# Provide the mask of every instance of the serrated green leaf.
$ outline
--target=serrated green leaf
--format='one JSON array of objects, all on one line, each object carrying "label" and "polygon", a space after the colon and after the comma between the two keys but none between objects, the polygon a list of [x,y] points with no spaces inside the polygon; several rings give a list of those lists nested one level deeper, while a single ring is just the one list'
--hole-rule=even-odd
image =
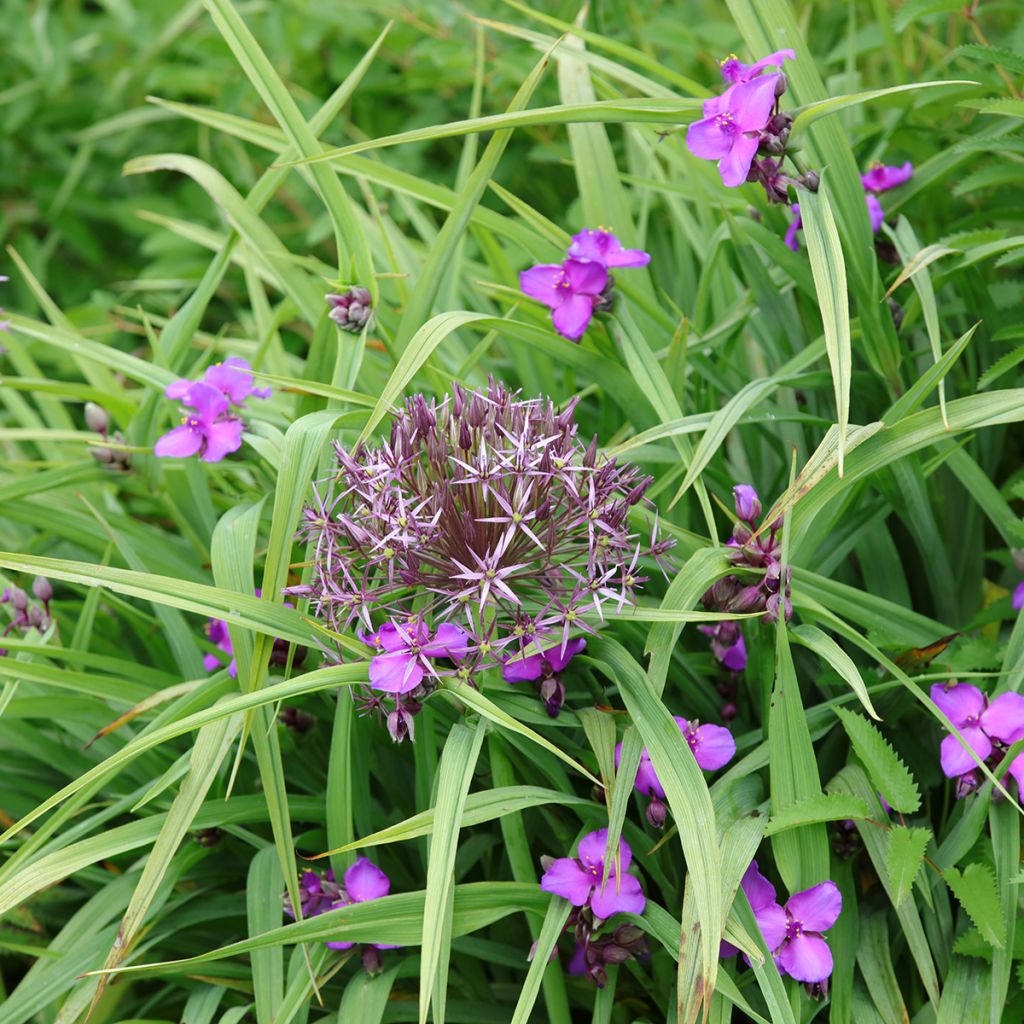
[{"label": "serrated green leaf", "polygon": [[968,864],[962,871],[952,868],[943,871],[943,878],[980,933],[989,944],[1001,949],[1005,943],[1005,932],[995,875],[991,868],[980,863]]},{"label": "serrated green leaf", "polygon": [[892,747],[875,726],[866,719],[843,708],[833,708],[840,720],[852,743],[857,756],[861,761],[873,783],[892,808],[903,813],[914,813],[920,808],[920,796],[917,784]]},{"label": "serrated green leaf", "polygon": [[976,44],[967,44],[957,47],[953,52],[954,56],[966,57],[973,60],[1001,67],[1017,75],[1024,75],[1024,56],[1002,48],[993,46]]},{"label": "serrated green leaf", "polygon": [[868,818],[867,804],[859,798],[842,794],[822,793],[793,803],[780,813],[771,816],[765,833],[767,837],[789,829],[805,825],[839,820]]},{"label": "serrated green leaf", "polygon": [[889,833],[889,841],[886,853],[886,865],[894,902],[898,907],[909,896],[915,878],[923,861],[925,850],[932,836],[931,830],[926,828],[912,828],[900,825],[893,826]]}]

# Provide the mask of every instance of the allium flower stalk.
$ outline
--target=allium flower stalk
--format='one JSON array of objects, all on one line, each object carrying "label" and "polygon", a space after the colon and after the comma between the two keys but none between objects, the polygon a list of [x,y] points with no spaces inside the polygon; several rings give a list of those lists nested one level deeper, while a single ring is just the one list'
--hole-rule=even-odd
[{"label": "allium flower stalk", "polygon": [[[346,870],[342,884],[337,883],[333,870],[329,869],[321,875],[313,871],[304,871],[300,879],[301,916],[306,919],[346,906],[377,899],[390,894],[390,880],[382,870],[365,857],[360,857]],[[381,969],[380,951],[401,947],[381,944],[361,944],[363,967],[372,975]],[[356,943],[348,941],[328,941],[324,944],[331,949],[344,951],[354,947]],[[285,913],[292,918],[296,917],[290,898],[286,892],[283,897]]]},{"label": "allium flower stalk", "polygon": [[156,457],[187,457],[198,453],[204,462],[217,462],[240,448],[244,425],[233,410],[242,408],[248,397],[268,398],[271,390],[254,387],[251,366],[241,357],[230,357],[223,362],[208,367],[201,381],[193,382],[183,379],[172,382],[165,390],[166,397],[180,401],[189,411],[182,418],[182,424],[159,438],[154,447]]},{"label": "allium flower stalk", "polygon": [[547,705],[561,700],[557,681],[584,633],[595,633],[606,606],[626,606],[646,579],[639,563],[646,556],[661,562],[673,542],[652,539],[642,544],[627,524],[630,509],[642,502],[651,480],[635,468],[598,455],[596,439],[587,446],[578,437],[573,403],[559,413],[549,399],[523,399],[493,380],[484,391],[468,391],[458,385],[439,403],[414,395],[395,418],[389,439],[375,447],[360,445],[351,452],[337,444],[338,474],[315,488],[315,502],[305,509],[300,534],[314,545],[312,581],[288,592],[312,598],[315,613],[334,633],[357,633],[373,652],[369,681],[376,692],[367,709],[387,714],[384,694],[397,695],[403,714],[391,733],[405,736],[407,720],[444,675],[468,680],[485,669],[502,667],[506,677],[539,680]]},{"label": "allium flower stalk", "polygon": [[[703,724],[673,715],[674,720],[687,742],[700,768],[705,771],[712,771],[722,767],[730,761],[736,752],[736,743],[728,729],[714,724]],[[648,797],[650,801],[645,811],[648,822],[655,828],[663,827],[667,813],[667,808],[664,802],[666,795],[645,747],[642,751],[640,762],[633,784],[637,791]],[[615,765],[618,770],[621,755],[622,742],[615,747]]]},{"label": "allium flower stalk", "polygon": [[[931,700],[954,725],[973,752],[993,770],[997,767],[1011,745],[1024,737],[1024,696],[1015,692],[1004,693],[990,702],[982,691],[970,684],[954,683],[950,685],[934,684],[930,692]],[[957,779],[956,797],[963,797],[977,788],[982,778],[975,762],[954,735],[944,737],[940,748],[941,768],[946,777]],[[1020,754],[1010,763],[1009,774],[1017,781],[1019,790],[1024,794],[1024,754]]]},{"label": "allium flower stalk", "polygon": [[614,279],[609,272],[610,268],[643,267],[650,261],[650,254],[638,249],[625,249],[619,239],[608,229],[585,229],[574,236],[567,252],[567,259],[560,264],[538,265],[520,273],[520,286],[524,294],[551,307],[553,325],[558,332],[570,340],[578,341],[585,332],[595,312],[603,312],[612,309]]}]

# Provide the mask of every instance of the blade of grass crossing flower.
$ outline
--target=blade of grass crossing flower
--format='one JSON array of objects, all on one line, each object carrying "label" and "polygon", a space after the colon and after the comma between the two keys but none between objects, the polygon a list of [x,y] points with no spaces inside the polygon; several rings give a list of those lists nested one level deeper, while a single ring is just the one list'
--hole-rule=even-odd
[{"label": "blade of grass crossing flower", "polygon": [[326,828],[332,868],[339,879],[355,858],[350,853],[355,836],[353,794],[354,757],[352,727],[355,714],[355,704],[348,694],[338,692],[331,737],[326,794]]},{"label": "blade of grass crossing flower", "polygon": [[[426,321],[444,277],[444,273],[477,205],[498,165],[512,134],[511,129],[503,128],[494,132],[477,165],[458,194],[450,213],[432,245],[405,308],[393,342],[394,350],[402,355]],[[509,113],[524,110],[540,82],[549,60],[547,53],[540,59],[519,89],[509,106]]]},{"label": "blade of grass crossing flower", "polygon": [[628,652],[613,640],[601,639],[591,642],[590,658],[608,679],[615,683],[644,744],[663,788],[675,822],[694,891],[701,936],[702,969],[698,978],[700,998],[705,1004],[714,992],[718,966],[719,943],[723,930],[720,857],[714,808],[702,773],[669,711],[661,702],[651,682]]},{"label": "blade of grass crossing flower", "polygon": [[[768,729],[770,787],[773,816],[785,815],[788,810],[804,801],[822,795],[817,763],[804,711],[785,624],[777,625],[775,664],[775,681],[770,706]],[[777,866],[787,889],[792,892],[803,890],[828,878],[829,857],[826,831],[823,825],[812,824],[773,835],[771,840]]]},{"label": "blade of grass crossing flower", "polygon": [[532,1014],[551,955],[565,927],[572,906],[564,899],[552,896],[540,931],[536,939],[526,977],[523,982],[512,1018],[512,1024],[527,1024]]},{"label": "blade of grass crossing flower", "polygon": [[[426,1024],[432,1003],[438,1007],[438,987],[445,984],[438,976],[438,966],[442,959],[447,960],[449,948],[441,949],[445,936],[450,943],[454,869],[461,818],[487,726],[485,719],[479,718],[474,728],[458,723],[454,725],[445,744],[438,770],[438,786],[434,807],[435,814],[428,860],[422,924],[419,1024]],[[442,1011],[436,1019],[444,1020]]]},{"label": "blade of grass crossing flower", "polygon": [[824,176],[816,193],[800,190],[800,210],[804,226],[804,235],[822,319],[827,354],[832,372],[839,430],[838,475],[843,476],[846,439],[848,427],[852,363],[848,299],[845,262]]},{"label": "blade of grass crossing flower", "polygon": [[992,802],[989,813],[989,818],[1002,921],[1002,933],[1011,937],[1010,941],[993,949],[989,1011],[989,1024],[1000,1024],[1006,1007],[1013,965],[1014,947],[1013,938],[1018,918],[1018,901],[1021,845],[1019,816],[1015,809],[1004,803]]},{"label": "blade of grass crossing flower", "polygon": [[[284,885],[275,850],[269,845],[256,852],[250,863],[246,884],[247,915],[249,936],[254,936],[282,926],[282,906],[281,895]],[[275,1021],[282,1001],[284,989],[284,963],[282,946],[253,951],[250,956],[257,1024],[270,1024]]]},{"label": "blade of grass crossing flower", "polygon": [[398,973],[400,965],[396,965],[374,976],[358,971],[346,985],[338,1010],[337,1024],[380,1024],[388,1007],[394,982]]},{"label": "blade of grass crossing flower", "polygon": [[[322,150],[316,134],[310,127],[284,83],[250,31],[229,0],[204,0],[204,4],[241,67],[297,150],[304,157],[318,155]],[[310,170],[332,221],[338,253],[339,275],[343,280],[351,274],[354,281],[368,288],[376,300],[379,294],[369,245],[353,209],[351,200],[332,169],[317,163]]]},{"label": "blade of grass crossing flower", "polygon": [[[130,951],[172,859],[216,778],[221,765],[241,724],[241,716],[233,715],[204,727],[197,737],[191,754],[189,772],[172,804],[162,829],[149,855],[118,930],[117,935],[104,963],[104,971],[116,968]],[[95,1009],[105,989],[105,978],[97,987],[91,1005]]]}]

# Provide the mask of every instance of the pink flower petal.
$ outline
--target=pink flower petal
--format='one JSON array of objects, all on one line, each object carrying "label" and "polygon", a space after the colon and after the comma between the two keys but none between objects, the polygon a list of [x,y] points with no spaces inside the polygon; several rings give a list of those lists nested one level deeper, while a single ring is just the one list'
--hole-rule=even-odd
[{"label": "pink flower petal", "polygon": [[387,875],[377,866],[365,857],[359,857],[354,864],[347,869],[344,876],[344,887],[351,899],[356,902],[362,902],[379,898],[388,895],[390,888],[390,882]]},{"label": "pink flower petal", "polygon": [[1011,600],[1012,606],[1015,610],[1021,610],[1024,606],[1024,580],[1015,587]]},{"label": "pink flower petal", "polygon": [[696,739],[693,748],[698,765],[705,771],[711,771],[720,768],[730,761],[737,751],[735,741],[729,729],[716,725],[706,724],[696,729]]},{"label": "pink flower petal", "polygon": [[878,199],[874,195],[868,194],[865,197],[869,218],[873,233],[877,233],[881,227],[885,220],[885,213]]},{"label": "pink flower petal", "polygon": [[593,301],[588,295],[574,295],[553,311],[552,319],[556,330],[565,337],[571,340],[577,340],[585,333],[593,314]]},{"label": "pink flower petal", "polygon": [[833,926],[842,908],[842,897],[836,884],[829,880],[792,895],[786,904],[785,908],[795,921],[799,922],[805,931],[824,931]]},{"label": "pink flower petal", "polygon": [[574,858],[560,858],[553,862],[541,878],[540,887],[543,891],[563,897],[575,906],[583,906],[589,897],[594,881],[591,875],[582,871]]},{"label": "pink flower petal", "polygon": [[786,941],[775,957],[781,969],[800,982],[821,982],[830,977],[833,967],[833,958],[827,942],[821,936],[805,933]]},{"label": "pink flower petal", "polygon": [[197,418],[209,423],[228,410],[229,403],[226,397],[219,390],[202,381],[193,383],[182,397],[183,404],[196,410]]},{"label": "pink flower petal", "polygon": [[210,365],[204,373],[203,381],[225,394],[233,404],[240,405],[250,394],[252,387],[252,377],[251,366],[243,359],[234,355],[221,363]]},{"label": "pink flower petal", "polygon": [[774,953],[783,942],[786,936],[788,921],[785,910],[776,903],[773,902],[755,909],[755,918],[768,950]]},{"label": "pink flower petal", "polygon": [[515,683],[539,679],[542,673],[543,655],[539,653],[525,657],[520,654],[514,654],[505,661],[502,666],[502,678],[509,683]]},{"label": "pink flower petal", "polygon": [[775,103],[775,88],[782,75],[776,74],[758,76],[751,81],[734,86],[731,94],[729,108],[733,115],[736,128],[740,132],[758,132],[766,127]]},{"label": "pink flower petal", "polygon": [[638,879],[629,874],[611,875],[602,889],[593,893],[591,900],[591,906],[596,917],[603,919],[610,918],[613,914],[626,912],[639,914],[643,912],[646,902]]},{"label": "pink flower petal", "polygon": [[186,379],[179,379],[166,386],[165,393],[166,397],[170,399],[177,400],[182,399],[192,385],[193,382]]},{"label": "pink flower petal", "polygon": [[372,688],[388,693],[403,694],[414,690],[421,682],[425,673],[416,656],[404,651],[375,656],[370,662],[369,677]]},{"label": "pink flower petal", "polygon": [[170,431],[158,439],[154,447],[154,454],[158,457],[188,457],[197,453],[203,442],[203,434],[199,429],[186,425],[182,425]]},{"label": "pink flower petal", "polygon": [[605,288],[608,278],[608,272],[603,263],[568,259],[563,265],[567,277],[574,292],[578,294],[591,295],[598,295]]},{"label": "pink flower petal", "polygon": [[974,685],[960,683],[948,688],[942,684],[934,684],[930,690],[930,698],[955,726],[959,727],[966,723],[969,718],[980,718],[986,703],[984,694]]},{"label": "pink flower petal", "polygon": [[575,655],[581,653],[586,647],[586,639],[581,637],[568,640],[563,651],[561,645],[557,645],[544,651],[544,657],[549,663],[553,672],[558,673],[563,671]]},{"label": "pink flower petal", "polygon": [[466,631],[458,625],[451,623],[444,623],[438,627],[435,638],[427,643],[422,649],[424,654],[430,657],[446,657],[454,659],[464,656],[469,649],[470,643],[469,637]]},{"label": "pink flower petal", "polygon": [[[608,837],[608,829],[601,829],[586,835],[580,840],[578,848],[578,856],[585,866],[595,869],[599,872],[603,871],[605,853]],[[630,847],[620,835],[619,846],[620,861],[619,869],[623,874],[631,864],[632,856]],[[611,874],[616,871],[613,863],[610,868]]]},{"label": "pink flower petal", "polygon": [[241,438],[244,428],[242,422],[234,418],[218,421],[209,426],[206,432],[206,444],[205,449],[201,457],[203,461],[212,463],[220,461],[227,455],[241,448]]},{"label": "pink flower petal", "polygon": [[643,794],[663,800],[667,797],[663,788],[645,749],[639,765],[634,785],[637,790]]},{"label": "pink flower petal", "polygon": [[701,159],[712,160],[720,160],[728,154],[733,144],[734,133],[725,129],[719,120],[716,113],[690,124],[687,130],[686,141],[687,147],[693,155]]},{"label": "pink flower petal", "polygon": [[[940,763],[944,774],[951,779],[977,768],[976,762],[962,746],[955,736],[950,735],[943,739],[940,748]],[[960,729],[961,735],[982,762],[990,755],[992,748],[990,740],[981,728],[973,727],[964,727]]]},{"label": "pink flower petal", "polygon": [[741,880],[741,886],[755,913],[762,908],[776,904],[776,890],[770,881],[764,876],[760,872],[756,861],[752,861]]},{"label": "pink flower petal", "polygon": [[1024,737],[1024,695],[1014,692],[1007,692],[994,699],[981,716],[981,726],[989,736],[1009,745]]},{"label": "pink flower petal", "polygon": [[569,289],[563,286],[566,280],[562,265],[538,265],[520,273],[520,287],[524,294],[541,302],[554,309],[561,305],[569,293]]},{"label": "pink flower petal", "polygon": [[723,183],[727,187],[737,187],[745,183],[754,157],[758,149],[759,138],[740,134],[734,137],[734,141],[729,153],[720,160],[718,166]]}]

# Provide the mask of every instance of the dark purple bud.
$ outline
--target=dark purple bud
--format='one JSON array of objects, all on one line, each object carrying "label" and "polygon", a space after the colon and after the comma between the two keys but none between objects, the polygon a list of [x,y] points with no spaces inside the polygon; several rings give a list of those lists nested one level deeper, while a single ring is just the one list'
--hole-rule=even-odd
[{"label": "dark purple bud", "polygon": [[540,686],[540,695],[548,715],[553,718],[557,718],[565,698],[565,687],[557,676],[549,676],[542,680]]},{"label": "dark purple bud", "polygon": [[820,1000],[827,998],[828,990],[828,978],[823,981],[811,983],[805,983],[804,987],[806,992],[809,997],[815,1000]]},{"label": "dark purple bud", "polygon": [[38,629],[42,629],[46,620],[41,609],[36,605],[32,605],[27,611],[28,624]]},{"label": "dark purple bud", "polygon": [[278,720],[288,729],[299,734],[304,734],[310,730],[315,723],[315,717],[293,706],[285,706],[278,716]]},{"label": "dark purple bud", "polygon": [[607,983],[607,974],[602,965],[596,964],[589,968],[588,975],[597,988],[603,989]]},{"label": "dark purple bud", "polygon": [[631,958],[631,954],[629,950],[613,942],[605,946],[602,951],[603,959],[606,964],[620,964]]},{"label": "dark purple bud", "polygon": [[808,191],[813,193],[817,193],[820,185],[820,177],[817,172],[810,170],[801,175],[799,181],[800,185]]},{"label": "dark purple bud", "polygon": [[109,417],[105,409],[96,403],[90,402],[86,402],[84,409],[84,416],[86,425],[89,429],[106,437],[109,429]]},{"label": "dark purple bud", "polygon": [[555,857],[548,855],[541,855],[540,860],[543,872],[547,872],[557,859]]},{"label": "dark purple bud", "polygon": [[661,800],[656,797],[652,797],[646,809],[645,813],[647,821],[653,828],[660,829],[664,827],[665,822],[667,815],[667,807]]},{"label": "dark purple bud", "polygon": [[207,848],[211,847],[220,842],[224,835],[224,833],[220,828],[214,827],[197,830],[193,835],[194,841],[202,847]]},{"label": "dark purple bud", "polygon": [[976,770],[972,770],[956,778],[955,795],[957,799],[962,799],[977,790],[981,783],[981,774]]},{"label": "dark purple bud", "polygon": [[720,714],[724,721],[728,723],[734,720],[738,714],[737,706],[733,702],[728,702],[723,705],[720,711]]},{"label": "dark purple bud", "polygon": [[778,100],[786,91],[788,86],[787,76],[781,70],[778,74],[775,87],[775,96]]},{"label": "dark purple bud", "polygon": [[34,580],[32,586],[33,593],[37,599],[46,604],[52,600],[53,596],[53,588],[49,581],[44,576],[37,576]]},{"label": "dark purple bud", "polygon": [[364,969],[369,975],[373,976],[379,973],[382,968],[382,958],[381,953],[376,946],[370,945],[361,946],[362,962]]},{"label": "dark purple bud", "polygon": [[401,743],[407,738],[414,740],[414,722],[412,716],[407,714],[400,706],[390,713],[387,718],[387,727],[392,739],[396,743]]},{"label": "dark purple bud", "polygon": [[15,587],[10,589],[10,598],[13,608],[20,612],[25,612],[28,607],[28,597],[25,591],[19,587]]},{"label": "dark purple bud", "polygon": [[753,486],[745,484],[739,484],[733,487],[734,503],[737,517],[742,521],[752,524],[761,516],[762,507],[757,492]]}]

